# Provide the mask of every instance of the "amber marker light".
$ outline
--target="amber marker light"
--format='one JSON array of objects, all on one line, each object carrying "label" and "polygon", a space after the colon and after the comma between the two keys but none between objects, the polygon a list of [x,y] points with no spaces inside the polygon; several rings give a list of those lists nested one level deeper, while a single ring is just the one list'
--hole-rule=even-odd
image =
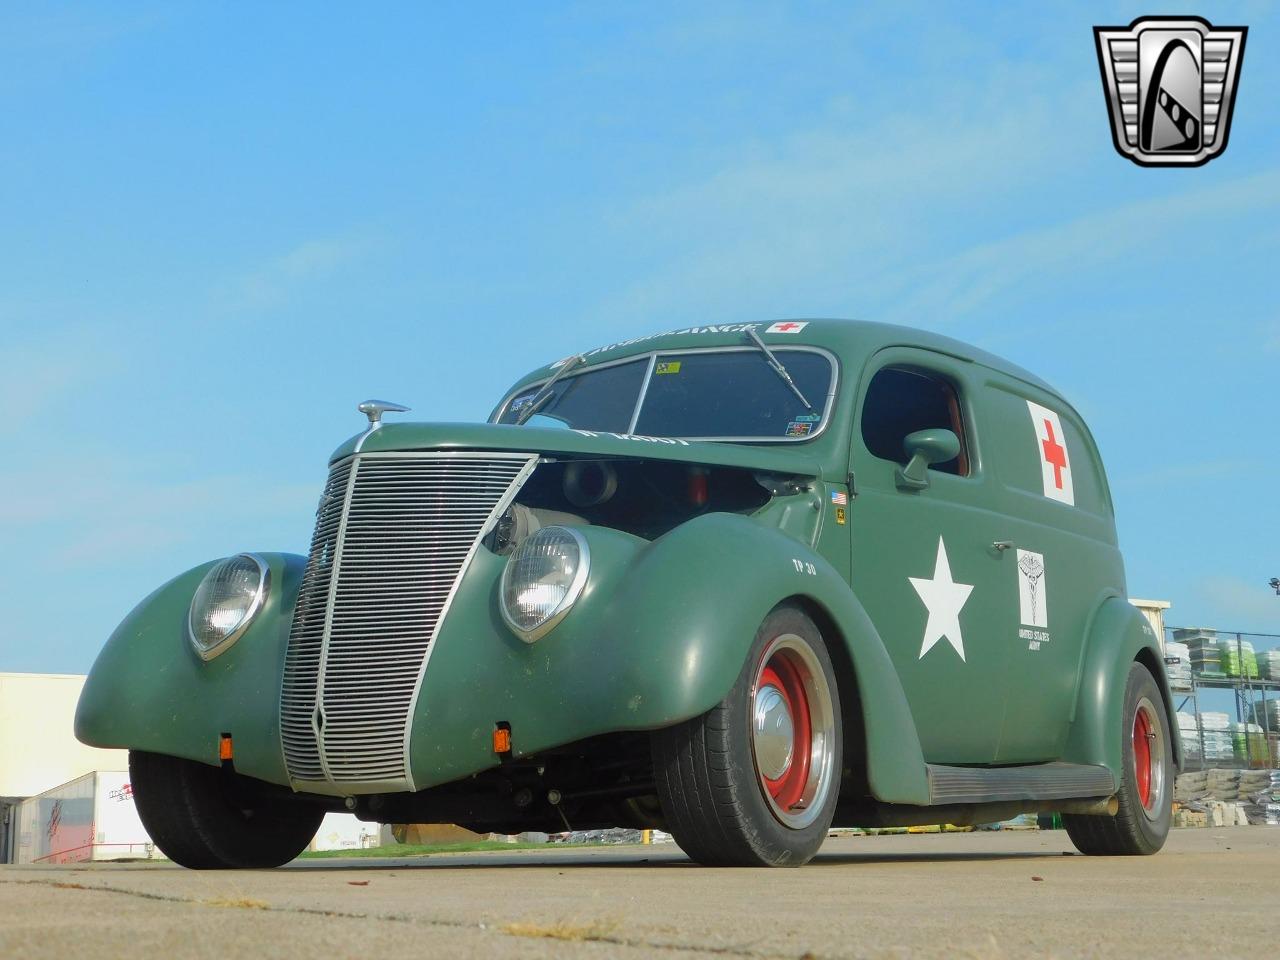
[{"label": "amber marker light", "polygon": [[222,734],[220,740],[219,753],[220,761],[227,762],[233,760],[233,743],[231,735],[227,734]]},{"label": "amber marker light", "polygon": [[493,748],[495,753],[504,754],[511,752],[511,732],[509,728],[505,727],[496,727],[493,732]]}]

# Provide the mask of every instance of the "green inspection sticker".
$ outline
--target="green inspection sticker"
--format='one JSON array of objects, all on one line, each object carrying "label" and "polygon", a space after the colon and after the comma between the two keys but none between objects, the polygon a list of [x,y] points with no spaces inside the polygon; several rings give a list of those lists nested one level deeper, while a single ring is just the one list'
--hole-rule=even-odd
[{"label": "green inspection sticker", "polygon": [[666,374],[679,374],[681,367],[681,361],[668,361],[656,364],[655,370],[655,374],[659,375]]}]

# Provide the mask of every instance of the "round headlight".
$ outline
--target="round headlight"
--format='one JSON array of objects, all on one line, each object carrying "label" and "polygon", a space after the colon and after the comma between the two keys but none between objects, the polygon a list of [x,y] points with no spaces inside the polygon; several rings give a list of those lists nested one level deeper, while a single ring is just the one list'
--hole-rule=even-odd
[{"label": "round headlight", "polygon": [[526,642],[534,642],[558,623],[576,600],[586,582],[589,564],[589,551],[585,540],[573,528],[547,525],[523,540],[508,560],[501,581],[501,611],[508,625]]},{"label": "round headlight", "polygon": [[270,574],[269,567],[263,559],[253,554],[241,554],[218,562],[208,571],[195,592],[189,610],[189,638],[198,655],[205,660],[210,660],[226,650],[243,634],[265,602],[269,590]]}]

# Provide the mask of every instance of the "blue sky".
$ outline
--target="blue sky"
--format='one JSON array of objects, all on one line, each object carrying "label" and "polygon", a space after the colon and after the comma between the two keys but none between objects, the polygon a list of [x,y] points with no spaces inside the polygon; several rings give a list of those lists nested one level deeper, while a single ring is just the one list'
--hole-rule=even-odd
[{"label": "blue sky", "polygon": [[1201,5],[1194,13],[1251,28],[1229,149],[1198,170],[1139,169],[1113,152],[1090,28],[1176,10],[1120,5],[935,6],[902,4],[632,4],[377,5],[376,12],[322,17],[312,5],[159,4],[12,5],[0,12],[0,443],[0,670],[83,672],[122,615],[160,582],[202,560],[247,549],[305,549],[328,452],[361,424],[353,404],[371,395],[406,402],[424,419],[482,419],[506,387],[528,368],[591,346],[683,325],[802,316],[851,316],[933,328],[1007,356],[1061,387],[1089,419],[1109,468],[1133,594],[1172,600],[1172,621],[1280,633],[1280,601],[1264,584],[1279,573],[1280,370],[1280,15],[1273,4]]}]

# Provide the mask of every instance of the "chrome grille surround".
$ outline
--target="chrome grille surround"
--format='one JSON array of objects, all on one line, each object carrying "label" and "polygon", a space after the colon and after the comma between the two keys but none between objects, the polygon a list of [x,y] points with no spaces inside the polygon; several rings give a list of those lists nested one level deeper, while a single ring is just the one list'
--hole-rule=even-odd
[{"label": "chrome grille surround", "polygon": [[486,452],[357,453],[333,465],[317,513],[317,522],[291,628],[281,691],[281,743],[293,788],[310,792],[345,794],[415,789],[409,755],[411,726],[417,699],[436,635],[473,553],[539,462],[535,454]]}]

